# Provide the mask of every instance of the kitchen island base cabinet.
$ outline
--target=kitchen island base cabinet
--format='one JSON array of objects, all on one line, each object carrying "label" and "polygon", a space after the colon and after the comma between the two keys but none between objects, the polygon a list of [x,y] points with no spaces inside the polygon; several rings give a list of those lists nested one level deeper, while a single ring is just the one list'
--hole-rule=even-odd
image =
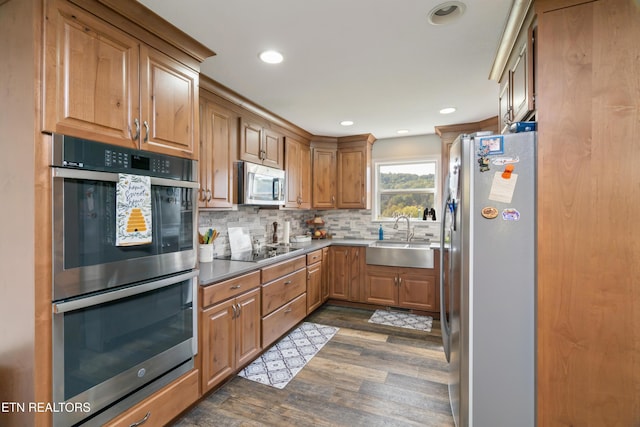
[{"label": "kitchen island base cabinet", "polygon": [[378,305],[412,309],[423,311],[435,312],[439,311],[439,306],[436,283],[436,277],[431,270],[426,269],[404,268],[368,265],[367,269],[364,293],[365,302]]},{"label": "kitchen island base cabinet", "polygon": [[[261,295],[259,285],[259,271],[204,288],[202,302],[204,309],[201,314],[201,341],[202,369],[202,393],[207,392],[222,382],[246,364],[252,361],[262,350],[260,343],[260,325]],[[233,295],[233,291],[244,292],[239,295]],[[243,287],[253,289],[245,292]],[[218,303],[219,299],[225,299]],[[208,307],[211,303],[215,304]]]},{"label": "kitchen island base cabinet", "polygon": [[198,369],[187,373],[152,396],[136,405],[130,409],[104,425],[106,427],[127,427],[137,425],[162,426],[167,424],[199,399],[198,379],[199,375]]}]

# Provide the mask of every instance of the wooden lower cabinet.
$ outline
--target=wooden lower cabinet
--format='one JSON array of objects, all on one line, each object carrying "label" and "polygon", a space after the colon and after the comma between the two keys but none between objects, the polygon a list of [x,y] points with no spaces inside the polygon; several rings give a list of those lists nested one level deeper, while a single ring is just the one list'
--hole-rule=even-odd
[{"label": "wooden lower cabinet", "polygon": [[309,314],[322,305],[323,301],[322,296],[322,261],[307,266],[307,314]]},{"label": "wooden lower cabinet", "polygon": [[321,284],[321,295],[323,303],[327,301],[329,297],[329,247],[322,248],[322,259],[321,264],[322,262],[321,270],[322,268],[321,279],[322,283]]},{"label": "wooden lower cabinet", "polygon": [[[255,358],[261,352],[260,326],[261,298],[260,287],[254,289],[237,296],[203,309],[201,313],[201,341],[200,345],[202,360],[202,393],[207,392],[233,374],[241,367]],[[233,283],[231,280],[223,283]]]},{"label": "wooden lower cabinet", "polygon": [[196,369],[184,375],[157,393],[141,402],[104,425],[107,427],[128,427],[134,425],[138,425],[161,426],[166,425],[174,418],[184,411],[191,405],[199,399],[199,389],[198,385],[199,371]]},{"label": "wooden lower cabinet", "polygon": [[424,269],[389,267],[368,265],[367,270],[364,291],[364,302],[380,305],[397,307],[434,312],[439,311],[439,305],[436,282],[436,276],[432,270]]},{"label": "wooden lower cabinet", "polygon": [[365,261],[365,247],[355,246],[331,246],[329,250],[329,297],[333,299],[343,300],[357,302],[362,302],[362,298],[361,294],[363,274],[366,266]]},{"label": "wooden lower cabinet", "polygon": [[285,333],[303,319],[306,315],[306,293],[303,293],[267,316],[262,319],[262,342],[263,348],[267,347],[273,343]]}]

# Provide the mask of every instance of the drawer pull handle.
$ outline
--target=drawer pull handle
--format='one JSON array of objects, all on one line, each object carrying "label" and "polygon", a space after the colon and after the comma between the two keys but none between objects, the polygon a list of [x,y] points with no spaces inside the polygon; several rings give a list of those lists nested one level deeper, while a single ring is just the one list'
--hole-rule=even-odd
[{"label": "drawer pull handle", "polygon": [[147,412],[144,418],[143,417],[140,421],[130,424],[130,427],[137,427],[147,422],[151,415],[151,412]]},{"label": "drawer pull handle", "polygon": [[291,308],[287,308],[284,312],[284,313],[288,313],[292,312],[292,309]]},{"label": "drawer pull handle", "polygon": [[288,285],[292,283],[292,281],[290,280],[287,281],[286,282],[285,280],[284,285]]},{"label": "drawer pull handle", "polygon": [[237,285],[231,286],[230,289],[240,289],[241,287],[241,285],[239,284]]}]

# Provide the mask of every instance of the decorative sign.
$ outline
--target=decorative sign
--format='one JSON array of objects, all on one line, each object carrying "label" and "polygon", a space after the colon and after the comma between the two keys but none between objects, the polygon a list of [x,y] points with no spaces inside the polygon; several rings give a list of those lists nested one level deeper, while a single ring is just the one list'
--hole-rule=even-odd
[{"label": "decorative sign", "polygon": [[116,186],[116,246],[129,246],[147,244],[152,242],[152,225],[151,190],[150,177],[128,174],[119,174],[119,180]]}]

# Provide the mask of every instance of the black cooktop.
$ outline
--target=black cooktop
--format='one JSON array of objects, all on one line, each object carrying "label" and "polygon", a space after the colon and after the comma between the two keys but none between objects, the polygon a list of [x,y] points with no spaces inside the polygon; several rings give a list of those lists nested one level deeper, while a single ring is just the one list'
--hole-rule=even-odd
[{"label": "black cooktop", "polygon": [[296,248],[289,246],[266,246],[257,251],[248,251],[225,256],[217,257],[217,259],[250,262],[258,262],[271,259],[283,255],[285,255],[302,250],[302,248]]}]

